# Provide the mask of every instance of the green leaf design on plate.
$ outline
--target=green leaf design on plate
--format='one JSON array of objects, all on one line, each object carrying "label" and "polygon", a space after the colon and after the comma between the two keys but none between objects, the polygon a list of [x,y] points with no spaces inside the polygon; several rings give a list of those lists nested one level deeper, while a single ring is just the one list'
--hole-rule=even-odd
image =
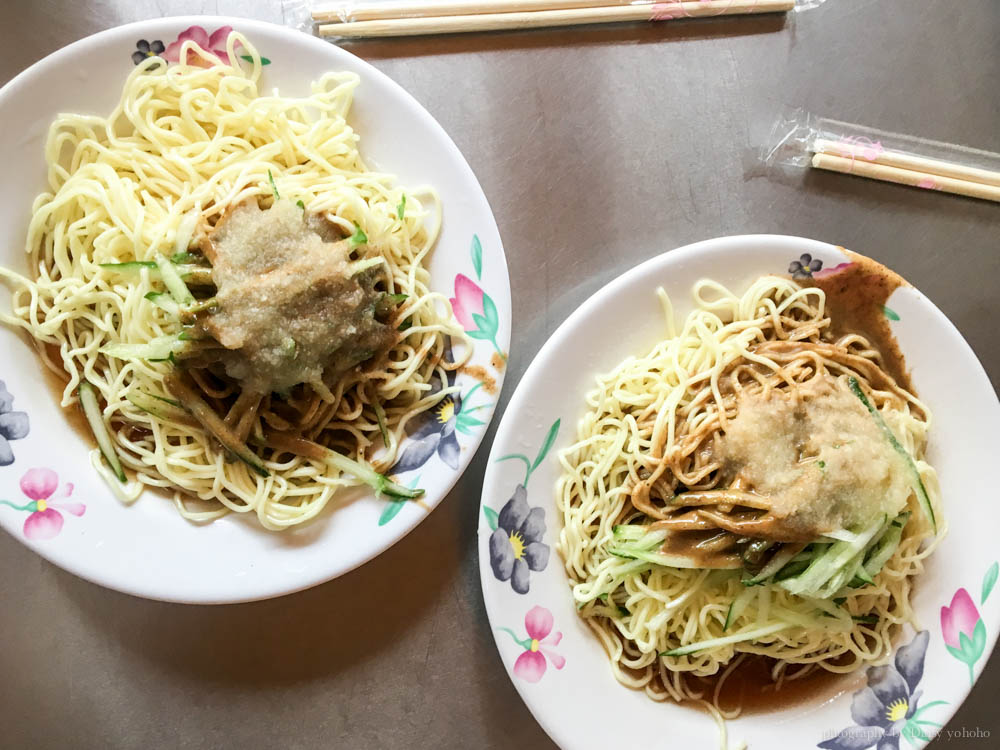
[{"label": "green leaf design on plate", "polygon": [[388,503],[380,516],[378,523],[378,526],[383,526],[392,520],[400,511],[405,504],[406,501],[397,499]]},{"label": "green leaf design on plate", "polygon": [[498,512],[486,506],[483,506],[483,513],[490,528],[490,529],[495,531],[498,527]]},{"label": "green leaf design on plate", "polygon": [[919,742],[929,742],[929,738],[918,724],[912,721],[905,724],[901,734],[911,745],[917,746]]},{"label": "green leaf design on plate", "polygon": [[[967,663],[967,658],[963,651],[946,644],[945,647],[948,652],[956,659],[964,663]],[[964,635],[959,637],[965,637]]]},{"label": "green leaf design on plate", "polygon": [[551,448],[558,434],[561,424],[561,419],[557,419],[551,426],[544,442],[531,467],[532,471],[538,467],[544,459],[548,452]]},{"label": "green leaf design on plate", "polygon": [[484,293],[483,296],[483,304],[484,314],[489,324],[490,328],[495,334],[499,328],[499,314],[496,305],[488,294]]},{"label": "green leaf design on plate", "polygon": [[1000,563],[995,561],[991,566],[987,572],[982,583],[981,600],[981,604],[984,604],[992,592],[1000,574]]},{"label": "green leaf design on plate", "polygon": [[525,477],[522,484],[527,487],[529,479],[533,472],[541,463],[551,448],[559,431],[561,423],[561,419],[557,419],[550,427],[545,439],[534,460],[533,461],[523,454],[510,454],[499,457],[495,462],[500,462],[514,459],[522,461],[525,465],[526,469]]},{"label": "green leaf design on plate", "polygon": [[982,655],[985,649],[986,641],[986,626],[981,618],[977,623],[974,629],[972,644],[972,653],[975,655],[973,660],[978,660]]},{"label": "green leaf design on plate", "polygon": [[[260,60],[262,66],[271,64],[271,62],[268,58],[261,56]],[[248,62],[253,63],[253,57],[249,55],[240,55],[240,58]]]},{"label": "green leaf design on plate", "polygon": [[397,206],[397,215],[399,220],[403,220],[405,213],[406,201],[407,201],[405,193],[404,193],[401,198],[400,202]]},{"label": "green leaf design on plate", "polygon": [[481,280],[482,268],[482,247],[481,242],[477,234],[474,234],[472,239],[471,252],[473,266],[476,273],[477,279]]},{"label": "green leaf design on plate", "polygon": [[[380,516],[378,522],[379,527],[383,526],[390,522],[400,512],[407,501],[403,499],[395,499],[388,502]],[[420,475],[416,476],[409,485],[410,489],[416,488],[420,480]]]},{"label": "green leaf design on plate", "polygon": [[887,306],[883,305],[883,311],[886,317],[887,318],[892,321],[900,321],[900,316],[896,312]]}]

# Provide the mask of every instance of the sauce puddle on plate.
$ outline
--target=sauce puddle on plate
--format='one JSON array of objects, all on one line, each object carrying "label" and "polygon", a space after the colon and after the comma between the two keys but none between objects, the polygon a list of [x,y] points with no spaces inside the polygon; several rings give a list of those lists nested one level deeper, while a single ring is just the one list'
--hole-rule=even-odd
[{"label": "sauce puddle on plate", "polygon": [[[863,686],[865,679],[864,669],[847,674],[834,673],[818,667],[807,675],[797,679],[784,679],[779,688],[770,676],[774,660],[760,656],[749,656],[726,678],[719,691],[718,706],[726,712],[739,706],[742,716],[780,711],[806,704],[818,706]],[[718,676],[692,680],[692,684],[696,689],[703,690],[705,698],[710,700],[715,693]]]}]

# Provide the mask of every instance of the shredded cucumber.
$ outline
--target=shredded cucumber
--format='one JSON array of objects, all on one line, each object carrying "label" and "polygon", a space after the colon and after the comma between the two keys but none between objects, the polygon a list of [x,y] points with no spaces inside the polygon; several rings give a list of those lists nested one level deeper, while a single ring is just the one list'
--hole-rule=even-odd
[{"label": "shredded cucumber", "polygon": [[740,642],[755,640],[788,629],[791,625],[784,622],[775,622],[766,626],[718,638],[697,642],[660,653],[660,656],[681,656],[707,649],[711,649]]},{"label": "shredded cucumber", "polygon": [[131,360],[161,361],[182,352],[189,346],[187,342],[176,336],[163,336],[142,344],[126,344],[122,343],[106,345],[99,350],[102,354],[118,359]]},{"label": "shredded cucumber", "polygon": [[[625,534],[634,535],[635,531],[624,531],[628,529],[639,529],[645,531],[644,527],[636,526],[620,526],[615,528],[616,542],[606,548],[609,554],[622,558],[640,560],[662,566],[683,569],[697,569],[701,567],[698,563],[685,556],[666,554],[658,550],[667,536],[666,530],[647,531],[638,539],[626,540],[620,536]],[[739,569],[741,565],[740,561],[735,561],[724,567],[714,566],[718,569]],[[622,530],[619,535],[618,529]]]},{"label": "shredded cucumber", "polygon": [[104,422],[102,414],[93,385],[84,379],[79,385],[78,394],[84,414],[97,442],[99,449],[118,480],[124,483],[127,479],[110,435]]},{"label": "shredded cucumber", "polygon": [[853,542],[836,541],[817,556],[804,572],[799,575],[782,581],[778,584],[793,594],[804,595],[815,595],[826,584],[850,564],[853,558],[865,549],[867,544],[886,527],[887,522],[884,515],[859,534]]},{"label": "shredded cucumber", "polygon": [[165,399],[141,392],[136,393],[130,392],[126,396],[127,400],[139,409],[152,415],[160,419],[175,421],[186,416],[186,412],[179,408],[171,406]]},{"label": "shredded cucumber", "polygon": [[155,260],[157,267],[160,272],[163,282],[170,294],[178,304],[184,305],[193,303],[195,299],[181,277],[176,267],[165,257],[161,253],[156,253]]},{"label": "shredded cucumber", "polygon": [[756,590],[751,588],[747,588],[740,592],[730,605],[724,625],[723,630],[728,630],[733,623],[746,609],[750,602],[757,594]]},{"label": "shredded cucumber", "polygon": [[154,292],[156,291],[145,294],[144,298],[152,303],[157,307],[174,316],[178,316],[180,312],[180,307],[169,295],[162,292]]},{"label": "shredded cucumber", "polygon": [[769,562],[765,565],[757,575],[743,581],[745,585],[750,586],[763,583],[776,574],[798,554],[798,548],[793,545],[786,545],[776,552]]},{"label": "shredded cucumber", "polygon": [[930,499],[913,459],[905,448],[899,442],[879,412],[867,398],[856,378],[850,377],[848,382],[851,390],[862,402],[872,415],[881,430],[885,435],[894,449],[903,457],[910,471],[914,489],[919,501],[921,508],[930,521],[935,535],[937,531],[937,523]]},{"label": "shredded cucumber", "polygon": [[868,577],[869,584],[872,578],[880,572],[882,568],[899,546],[904,528],[911,513],[906,512],[901,514],[894,520],[886,532],[871,549],[868,557],[861,568]]}]

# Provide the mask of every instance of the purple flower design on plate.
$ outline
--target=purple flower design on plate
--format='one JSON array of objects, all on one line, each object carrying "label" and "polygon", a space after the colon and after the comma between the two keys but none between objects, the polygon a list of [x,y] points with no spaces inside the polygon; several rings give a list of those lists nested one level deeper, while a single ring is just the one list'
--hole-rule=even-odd
[{"label": "purple flower design on plate", "polygon": [[496,578],[503,582],[510,580],[512,588],[516,593],[525,594],[530,590],[529,571],[540,572],[546,568],[551,548],[541,541],[546,531],[544,508],[528,506],[526,488],[531,475],[543,461],[552,447],[560,429],[561,420],[557,419],[550,427],[536,456],[532,459],[522,454],[509,454],[496,459],[497,463],[517,459],[525,464],[525,479],[516,486],[513,494],[498,513],[491,507],[483,505],[483,512],[487,525],[492,531],[488,543],[491,567]]},{"label": "purple flower design on plate", "polygon": [[139,39],[136,44],[136,50],[132,54],[132,60],[135,65],[139,64],[149,57],[162,56],[165,50],[165,46],[161,40],[157,40],[149,41],[145,39]]},{"label": "purple flower design on plate", "polygon": [[823,261],[819,259],[815,259],[808,253],[803,253],[798,260],[794,260],[789,264],[788,271],[794,279],[800,279],[811,278],[814,273],[821,270],[823,265]]},{"label": "purple flower design on plate", "polygon": [[925,711],[934,706],[943,705],[945,701],[935,701],[920,707],[919,702],[922,691],[917,689],[924,671],[924,661],[929,640],[929,631],[919,631],[910,643],[897,649],[893,665],[868,668],[867,673],[868,686],[854,694],[851,707],[851,716],[856,724],[843,730],[834,738],[817,744],[825,750],[865,750],[874,746],[879,750],[899,750],[901,736],[912,742],[929,740],[923,726],[939,727],[940,725],[920,718]]},{"label": "purple flower design on plate", "polygon": [[25,412],[13,411],[13,404],[14,398],[7,389],[4,382],[0,380],[0,466],[7,466],[12,464],[15,460],[10,442],[27,436],[30,429],[29,418]]},{"label": "purple flower design on plate", "polygon": [[500,581],[510,580],[513,591],[525,595],[529,590],[529,571],[541,571],[546,567],[551,549],[541,541],[546,529],[544,508],[528,506],[525,486],[519,484],[510,499],[502,508],[497,517],[497,527],[490,536],[489,543],[490,563],[495,576]]},{"label": "purple flower design on plate", "polygon": [[[447,466],[454,470],[458,470],[460,449],[456,433],[471,434],[472,428],[485,424],[473,416],[473,412],[483,407],[468,408],[469,397],[477,390],[482,387],[482,383],[477,383],[464,394],[454,393],[447,395],[433,407],[414,418],[410,424],[408,435],[411,440],[396,462],[389,470],[388,474],[400,474],[420,468],[436,453]],[[431,394],[440,393],[446,386],[450,388],[455,385],[457,370],[451,369],[446,371],[446,379],[443,383],[437,371],[431,379]],[[449,363],[454,363],[449,336],[445,343],[444,359]]]}]

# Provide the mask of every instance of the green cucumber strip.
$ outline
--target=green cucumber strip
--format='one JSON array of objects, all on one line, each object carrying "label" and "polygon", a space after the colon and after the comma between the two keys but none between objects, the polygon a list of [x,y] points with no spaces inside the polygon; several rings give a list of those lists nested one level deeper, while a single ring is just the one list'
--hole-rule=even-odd
[{"label": "green cucumber strip", "polygon": [[755,640],[792,627],[786,622],[776,622],[763,627],[718,638],[697,642],[660,653],[659,656],[683,656],[699,651],[751,640]]},{"label": "green cucumber strip", "polygon": [[[158,266],[153,261],[130,261],[122,263],[112,263],[98,264],[101,268],[124,275],[136,275],[142,270],[149,271],[151,279],[162,279]],[[176,264],[176,270],[184,281],[200,286],[205,286],[214,284],[211,274],[211,268],[196,264],[187,263],[183,264]],[[175,259],[181,256],[174,256]]]},{"label": "green cucumber strip", "polygon": [[127,479],[110,435],[104,422],[94,386],[86,380],[82,380],[78,389],[78,396],[87,421],[94,435],[101,453],[119,481],[125,483]]},{"label": "green cucumber strip", "polygon": [[348,276],[354,276],[373,267],[384,264],[384,258],[378,256],[376,257],[366,258],[350,263],[348,270]]},{"label": "green cucumber strip", "polygon": [[186,413],[182,410],[178,411],[166,405],[150,399],[148,394],[129,392],[126,396],[127,400],[139,409],[163,420],[175,420]]},{"label": "green cucumber strip", "polygon": [[886,436],[893,448],[903,457],[911,473],[911,477],[921,508],[930,521],[935,535],[937,531],[937,525],[930,499],[913,459],[908,452],[899,442],[878,411],[868,399],[861,388],[857,379],[852,376],[848,381],[852,393],[859,398],[875,420],[881,430]]},{"label": "green cucumber strip", "polygon": [[757,591],[751,588],[747,588],[740,592],[730,605],[724,625],[723,630],[727,631],[732,624],[746,609],[752,599],[756,597]]},{"label": "green cucumber strip", "polygon": [[904,527],[910,514],[904,513],[898,516],[878,542],[871,550],[860,571],[858,571],[858,576],[867,583],[873,583],[872,578],[879,573],[885,564],[895,552],[901,540]]},{"label": "green cucumber strip", "polygon": [[157,307],[174,316],[180,315],[180,306],[168,295],[162,292],[154,292],[156,291],[145,294],[144,298],[152,303]]},{"label": "green cucumber strip", "polygon": [[745,585],[755,585],[765,581],[777,573],[797,555],[800,551],[793,545],[786,545],[776,552],[758,574],[744,581]]},{"label": "green cucumber strip", "polygon": [[647,527],[639,525],[629,525],[621,524],[613,527],[613,537],[615,541],[636,541],[644,536],[647,532]]},{"label": "green cucumber strip", "polygon": [[157,252],[156,257],[156,264],[162,278],[164,284],[171,295],[178,304],[185,305],[193,303],[195,299],[185,284],[180,275],[177,268],[172,264],[161,254]]},{"label": "green cucumber strip", "polygon": [[374,489],[377,497],[383,494],[396,498],[413,499],[421,497],[425,492],[422,488],[408,488],[392,481],[387,477],[375,471],[369,464],[356,461],[334,451],[327,450],[327,459],[340,470],[359,479]]},{"label": "green cucumber strip", "polygon": [[780,585],[792,594],[814,594],[825,584],[836,575],[860,552],[865,548],[869,541],[885,527],[886,520],[884,516],[859,534],[854,542],[835,542],[823,553],[799,576],[782,581]]},{"label": "green cucumber strip", "polygon": [[104,263],[98,264],[100,268],[122,272],[126,272],[137,271],[144,268],[153,269],[157,267],[155,262],[149,261],[128,261],[130,262],[112,263]]},{"label": "green cucumber strip", "polygon": [[168,359],[172,355],[178,354],[188,348],[188,344],[175,336],[164,336],[142,344],[128,344],[120,343],[107,345],[101,348],[99,352],[109,357],[125,360],[138,360],[155,361]]},{"label": "green cucumber strip", "polygon": [[169,375],[164,384],[177,397],[183,408],[195,417],[219,442],[226,449],[234,456],[245,463],[257,474],[265,478],[271,475],[259,457],[250,450],[248,446],[237,438],[229,427],[199,395],[185,384],[176,375]]},{"label": "green cucumber strip", "polygon": [[799,575],[805,571],[809,566],[811,560],[793,560],[772,576],[771,582],[779,582]]},{"label": "green cucumber strip", "polygon": [[175,264],[183,262],[189,262],[186,260],[177,260],[178,256],[188,256],[188,250],[196,228],[200,214],[199,210],[193,210],[185,214],[178,226],[175,237],[174,250],[174,257],[170,259]]},{"label": "green cucumber strip", "polygon": [[388,448],[390,442],[389,438],[389,434],[386,422],[386,417],[384,409],[380,401],[376,398],[374,401],[374,408],[381,436],[383,440],[383,444]]},{"label": "green cucumber strip", "polygon": [[[675,555],[669,555],[652,551],[635,550],[623,551],[619,548],[608,548],[608,553],[625,559],[640,560],[661,566],[682,569],[702,569],[704,566],[698,564],[686,557]],[[719,566],[715,568],[720,570],[727,569],[739,569],[743,566],[737,561],[725,566]]]}]

